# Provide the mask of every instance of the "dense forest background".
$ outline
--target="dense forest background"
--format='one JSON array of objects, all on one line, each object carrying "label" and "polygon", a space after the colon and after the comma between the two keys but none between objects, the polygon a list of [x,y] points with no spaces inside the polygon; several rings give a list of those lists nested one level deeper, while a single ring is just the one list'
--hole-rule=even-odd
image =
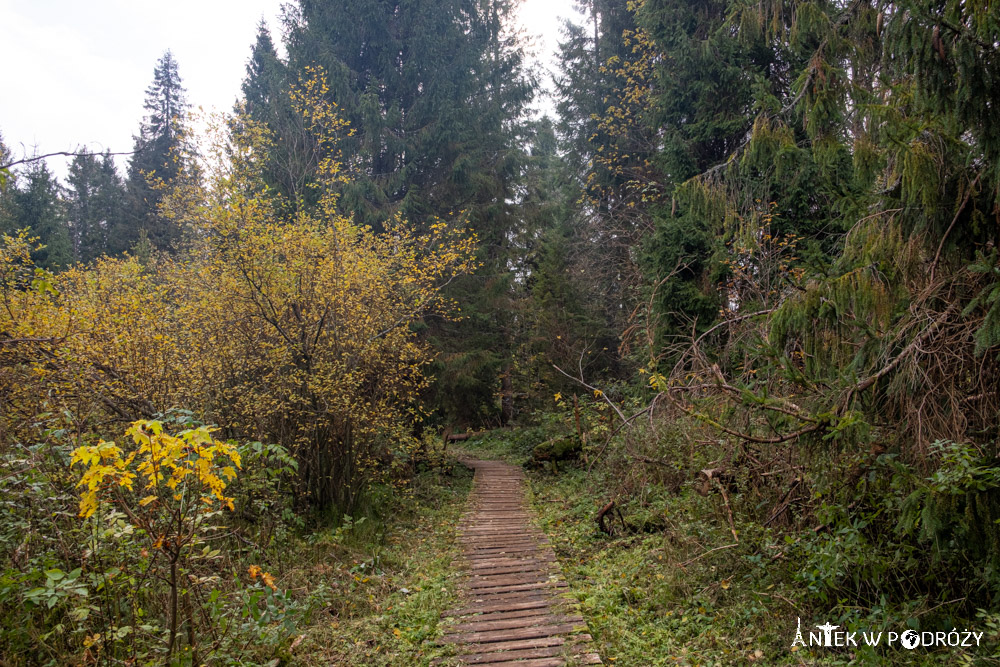
[{"label": "dense forest background", "polygon": [[[512,427],[505,451],[558,474],[584,475],[591,513],[613,500],[623,511],[619,529],[587,527],[625,552],[650,535],[681,535],[670,511],[714,517],[695,531],[705,551],[727,549],[694,565],[706,583],[694,609],[717,606],[732,581],[771,582],[773,598],[739,607],[744,627],[759,624],[761,646],[787,648],[786,623],[812,615],[857,628],[1000,628],[1000,202],[1000,10],[994,2],[960,0],[587,0],[560,45],[553,118],[534,114],[542,89],[513,24],[514,0],[300,1],[286,7],[281,54],[267,25],[261,24],[236,108],[196,137],[178,63],[168,51],[156,65],[125,175],[110,155],[77,154],[61,184],[42,160],[17,160],[0,141],[0,554],[0,660],[11,664],[116,663],[292,660],[290,647],[323,600],[275,587],[272,574],[291,544],[323,525],[340,541],[358,516],[382,514],[427,469],[445,470],[447,435]],[[662,617],[669,605],[624,592],[618,605]],[[725,578],[710,563],[735,553]],[[985,660],[986,652],[921,659]],[[250,581],[219,583],[249,565]],[[871,650],[859,660],[896,660]]]}]

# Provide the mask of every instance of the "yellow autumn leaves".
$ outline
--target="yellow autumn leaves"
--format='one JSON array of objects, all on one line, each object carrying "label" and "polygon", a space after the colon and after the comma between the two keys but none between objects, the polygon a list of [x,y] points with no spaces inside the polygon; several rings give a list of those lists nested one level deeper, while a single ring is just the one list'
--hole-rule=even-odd
[{"label": "yellow autumn leaves", "polygon": [[[427,383],[424,370],[433,355],[414,332],[420,319],[430,314],[447,318],[456,306],[440,296],[444,284],[475,267],[475,237],[454,220],[440,221],[420,231],[400,219],[388,220],[380,231],[359,225],[337,211],[338,186],[345,177],[337,149],[338,137],[349,132],[319,78],[301,83],[293,96],[319,163],[312,204],[285,199],[265,183],[266,157],[273,148],[269,130],[242,116],[217,122],[218,134],[199,149],[201,160],[182,161],[198,171],[164,194],[161,213],[188,232],[181,253],[102,259],[32,283],[29,240],[20,237],[0,242],[0,385],[7,388],[0,411],[0,443],[39,441],[47,429],[64,428],[79,436],[102,433],[104,423],[142,420],[148,431],[157,415],[176,408],[190,409],[202,422],[221,424],[236,439],[267,441],[285,447],[298,461],[298,492],[318,504],[348,503],[410,442],[418,395]],[[213,458],[232,454],[194,432],[184,437],[134,430],[129,433],[141,450],[130,455],[108,442],[78,450],[78,461],[86,466],[85,492],[92,512],[95,491],[113,483],[126,490],[137,475],[169,485],[195,478],[218,503],[229,471],[212,472]]]},{"label": "yellow autumn leaves", "polygon": [[268,572],[262,570],[262,568],[256,565],[253,565],[248,568],[248,573],[252,581],[260,578],[263,584],[270,588],[273,591],[277,591],[277,587],[273,575]]},{"label": "yellow autumn leaves", "polygon": [[[233,500],[223,494],[228,482],[236,478],[241,461],[234,445],[213,439],[210,428],[204,426],[185,430],[175,436],[164,432],[162,422],[150,420],[137,420],[126,432],[136,447],[127,454],[113,442],[100,441],[95,445],[84,445],[75,449],[72,455],[72,464],[81,464],[84,470],[77,487],[81,487],[80,516],[86,518],[94,514],[103,495],[118,488],[133,490],[137,478],[141,477],[147,495],[137,502],[141,508],[157,502],[180,502],[186,499],[198,502],[210,509],[217,504],[233,508]],[[125,503],[126,513],[135,511]]]}]

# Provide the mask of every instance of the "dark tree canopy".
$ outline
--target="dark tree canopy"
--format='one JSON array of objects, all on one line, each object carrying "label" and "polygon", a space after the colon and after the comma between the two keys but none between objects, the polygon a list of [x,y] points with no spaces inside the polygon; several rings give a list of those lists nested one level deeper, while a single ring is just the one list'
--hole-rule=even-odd
[{"label": "dark tree canopy", "polygon": [[125,186],[110,155],[106,154],[101,158],[88,154],[77,155],[71,163],[67,180],[66,201],[68,222],[76,260],[83,262],[89,262],[103,255],[118,254],[128,249],[121,241],[129,236],[125,228]]},{"label": "dark tree canopy", "polygon": [[14,199],[16,216],[15,229],[28,229],[31,236],[38,238],[44,246],[34,254],[34,260],[39,266],[52,270],[59,270],[69,267],[74,261],[73,249],[68,228],[64,203],[61,196],[63,190],[44,162],[37,162],[32,164],[23,177]]}]

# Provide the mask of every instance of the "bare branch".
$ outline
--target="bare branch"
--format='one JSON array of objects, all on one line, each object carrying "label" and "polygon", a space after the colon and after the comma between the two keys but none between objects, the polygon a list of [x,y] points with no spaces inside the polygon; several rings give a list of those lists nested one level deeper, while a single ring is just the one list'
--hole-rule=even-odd
[{"label": "bare branch", "polygon": [[43,160],[50,157],[62,156],[69,157],[86,157],[117,156],[134,155],[136,151],[118,152],[80,152],[58,151],[45,154],[27,157],[0,165],[0,170],[7,170],[13,167],[24,164],[28,164]]}]

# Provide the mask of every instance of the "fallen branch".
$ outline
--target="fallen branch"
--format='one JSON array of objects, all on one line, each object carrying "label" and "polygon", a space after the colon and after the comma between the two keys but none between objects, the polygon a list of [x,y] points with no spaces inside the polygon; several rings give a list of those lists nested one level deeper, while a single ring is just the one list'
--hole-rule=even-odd
[{"label": "fallen branch", "polygon": [[771,523],[789,507],[791,495],[800,483],[802,479],[801,477],[797,477],[783,496],[770,516],[762,525],[765,527]]},{"label": "fallen branch", "polygon": [[722,495],[727,512],[728,520],[732,534],[737,545],[739,542],[738,536],[735,527],[734,519],[727,493],[723,485],[716,478],[715,483]]},{"label": "fallen branch", "polygon": [[731,429],[712,419],[685,406],[672,396],[672,392],[684,389],[683,387],[677,387],[666,392],[669,400],[679,409],[686,414],[723,432],[750,442],[761,444],[777,444],[796,439],[809,433],[817,431],[824,427],[825,423],[817,422],[789,434],[764,438],[754,436]]},{"label": "fallen branch", "polygon": [[711,553],[739,546],[739,542],[718,547],[708,550],[697,556],[689,560],[677,565],[682,569],[694,562]]},{"label": "fallen branch", "polygon": [[880,379],[890,373],[903,361],[919,348],[937,329],[941,325],[957,310],[958,305],[953,302],[943,313],[918,335],[887,365],[866,379],[853,386],[847,393],[838,410],[838,415],[845,409],[855,394],[862,392],[872,386]]},{"label": "fallen branch", "polygon": [[797,605],[786,597],[779,594],[770,594],[758,591],[751,591],[756,595],[760,595],[772,598],[780,599],[797,611],[801,611]]},{"label": "fallen branch", "polygon": [[654,396],[653,402],[645,408],[634,414],[616,427],[608,436],[600,451],[589,464],[587,470],[588,474],[592,470],[593,466],[603,455],[608,446],[614,437],[624,428],[629,425],[636,418],[647,412],[651,412],[656,400]]}]

